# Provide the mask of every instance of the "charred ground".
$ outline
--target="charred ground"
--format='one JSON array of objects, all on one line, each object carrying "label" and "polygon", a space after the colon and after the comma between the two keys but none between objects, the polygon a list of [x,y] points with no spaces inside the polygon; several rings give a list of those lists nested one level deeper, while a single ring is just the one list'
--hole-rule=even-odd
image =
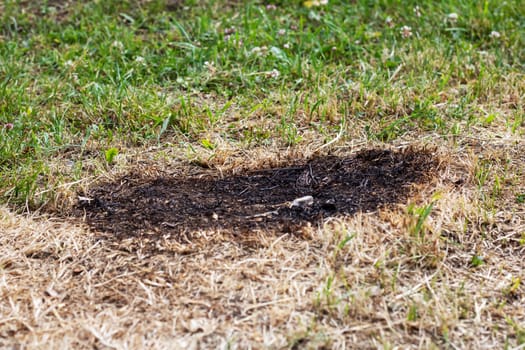
[{"label": "charred ground", "polygon": [[[110,183],[102,183],[81,195],[90,199],[81,201],[74,210],[74,216],[84,217],[88,225],[96,231],[109,234],[115,238],[140,237],[173,239],[181,243],[188,240],[188,234],[197,231],[214,230],[229,231],[236,237],[259,228],[292,232],[309,223],[314,224],[327,217],[339,215],[350,215],[358,211],[369,211],[405,200],[413,190],[413,185],[425,181],[437,164],[431,151],[408,149],[401,151],[372,149],[363,151],[349,157],[325,156],[297,162],[287,167],[251,170],[242,174],[221,176],[218,172],[210,170],[189,176],[175,175],[144,176],[138,173],[131,173]],[[302,196],[313,196],[313,204],[293,207],[289,203]]]}]

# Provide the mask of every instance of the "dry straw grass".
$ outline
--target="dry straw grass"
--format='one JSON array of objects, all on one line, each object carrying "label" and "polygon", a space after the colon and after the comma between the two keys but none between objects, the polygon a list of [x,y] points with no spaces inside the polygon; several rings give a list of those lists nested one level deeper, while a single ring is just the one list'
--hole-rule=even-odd
[{"label": "dry straw grass", "polygon": [[[318,227],[310,227],[300,236],[255,231],[248,242],[230,240],[222,232],[200,232],[187,244],[159,241],[160,253],[148,253],[136,238],[120,241],[101,240],[81,223],[47,214],[18,215],[3,206],[0,213],[0,348],[113,348],[117,349],[278,348],[486,348],[520,348],[525,336],[524,290],[522,285],[525,215],[523,207],[514,200],[516,191],[525,191],[522,173],[525,162],[523,144],[493,137],[483,140],[461,139],[455,152],[431,137],[426,142],[436,146],[440,167],[432,181],[419,187],[409,202],[354,216],[330,218]],[[210,165],[221,170],[259,166],[261,159],[278,166],[295,157],[307,155],[317,148],[271,153],[268,149],[239,152],[222,145]],[[144,164],[156,163],[158,167],[180,166],[181,160],[167,156],[164,150],[152,150],[142,156]],[[420,231],[414,231],[418,216],[406,208],[408,203],[420,208],[434,201],[434,206]],[[339,142],[332,152],[346,154],[369,145]],[[479,171],[483,159],[492,159],[487,182],[478,185]],[[505,179],[498,194],[492,194],[496,174]],[[484,264],[472,267],[473,255],[482,257]],[[418,142],[407,140],[401,147]],[[121,173],[128,166],[124,158]]]}]

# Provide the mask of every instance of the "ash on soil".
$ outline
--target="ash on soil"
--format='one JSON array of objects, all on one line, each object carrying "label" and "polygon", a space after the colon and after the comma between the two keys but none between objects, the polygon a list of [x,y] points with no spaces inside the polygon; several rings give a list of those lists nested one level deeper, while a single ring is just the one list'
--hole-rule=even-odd
[{"label": "ash on soil", "polygon": [[[154,178],[145,178],[138,174],[129,174],[112,183],[103,183],[82,195],[91,199],[78,204],[74,211],[75,216],[84,217],[92,229],[110,234],[116,238],[141,237],[174,239],[183,243],[186,233],[204,230],[222,230],[238,235],[261,228],[277,232],[294,232],[309,222],[315,224],[328,217],[339,215],[351,215],[359,211],[372,211],[384,206],[405,201],[414,190],[414,184],[421,183],[429,179],[437,164],[431,151],[410,149],[399,151],[373,149],[363,151],[346,158],[333,156],[319,157],[299,162],[288,167],[253,170],[241,174],[220,177],[218,172],[210,170],[198,176],[158,176]],[[313,196],[313,203],[302,206],[291,206],[291,201],[304,196]]]}]

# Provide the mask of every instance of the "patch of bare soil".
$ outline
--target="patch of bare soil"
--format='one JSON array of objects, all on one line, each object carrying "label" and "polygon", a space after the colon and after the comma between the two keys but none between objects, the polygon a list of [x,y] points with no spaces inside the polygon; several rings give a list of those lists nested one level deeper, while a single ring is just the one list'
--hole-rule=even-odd
[{"label": "patch of bare soil", "polygon": [[319,222],[327,217],[373,211],[380,207],[405,201],[414,189],[414,184],[422,183],[429,178],[437,163],[430,150],[411,149],[399,150],[366,150],[349,157],[326,156],[300,161],[287,167],[251,170],[243,173],[226,175],[212,170],[204,170],[192,175],[172,175],[144,176],[139,173],[131,173],[110,183],[103,183],[82,194],[82,199],[74,210],[74,216],[85,219],[88,225],[96,231],[107,233],[113,238],[146,237],[150,239],[170,239],[182,243],[190,241],[188,233],[199,231],[226,231],[239,238],[258,229],[285,232],[299,232],[301,227]]}]

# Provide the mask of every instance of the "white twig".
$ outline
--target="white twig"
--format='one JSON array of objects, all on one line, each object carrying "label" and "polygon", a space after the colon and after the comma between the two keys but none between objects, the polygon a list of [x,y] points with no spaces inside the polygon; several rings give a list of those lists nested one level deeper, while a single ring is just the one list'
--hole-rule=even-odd
[{"label": "white twig", "polygon": [[341,124],[340,129],[336,137],[327,143],[317,148],[313,153],[315,153],[319,151],[324,148],[325,148],[338,141],[339,141],[343,134],[345,130],[345,118],[343,117]]}]

